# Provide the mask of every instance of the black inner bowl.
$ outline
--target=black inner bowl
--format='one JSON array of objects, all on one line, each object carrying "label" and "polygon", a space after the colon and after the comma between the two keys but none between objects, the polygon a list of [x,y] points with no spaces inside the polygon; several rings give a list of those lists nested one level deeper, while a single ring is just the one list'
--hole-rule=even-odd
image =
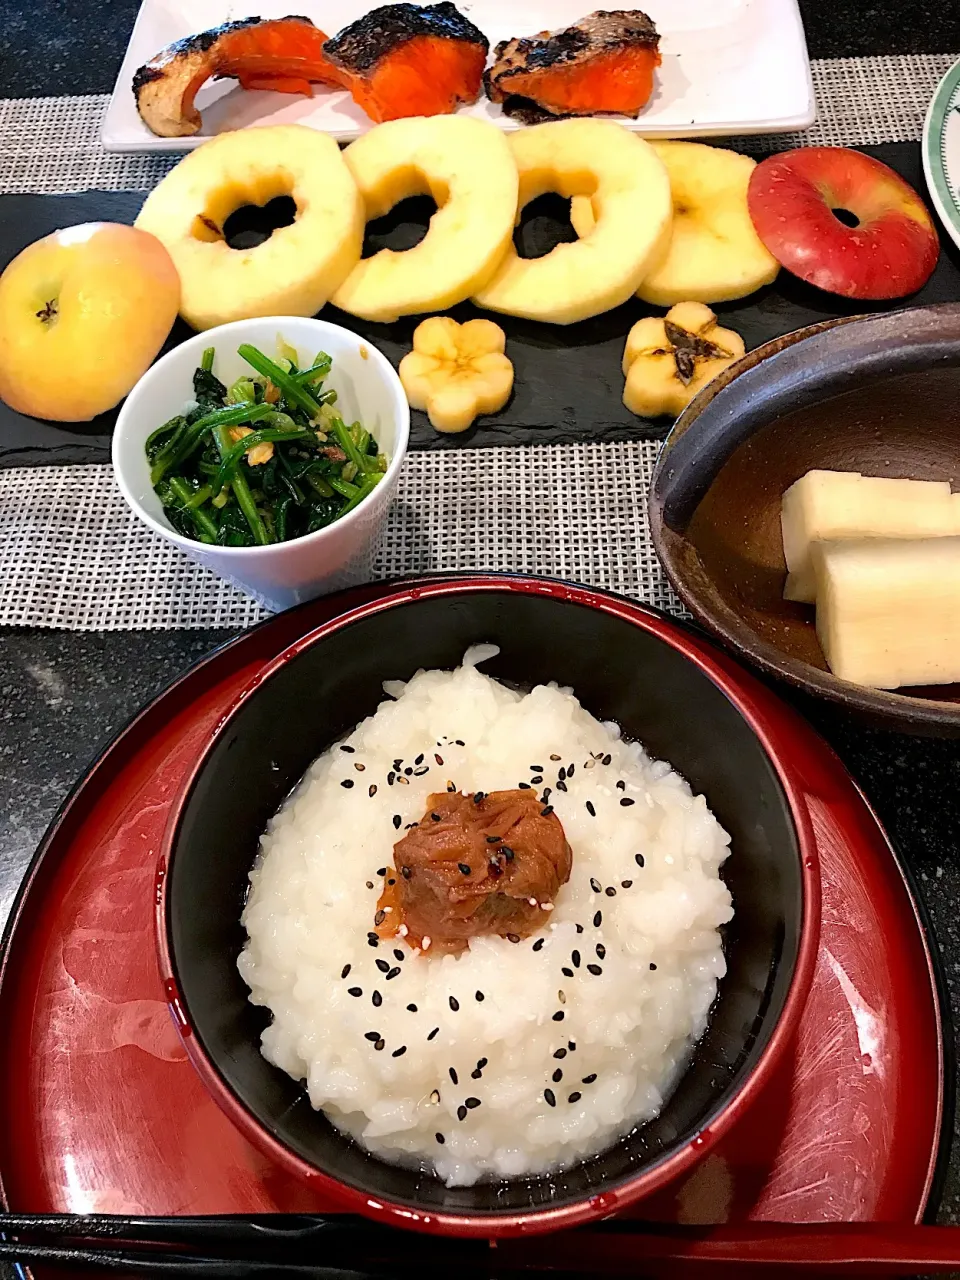
[{"label": "black inner bowl", "polygon": [[[670,645],[619,618],[570,600],[504,589],[484,589],[420,598],[366,617],[306,648],[254,691],[228,723],[199,772],[181,814],[168,873],[167,928],[179,990],[198,1039],[228,1086],[266,1130],[303,1158],[345,1184],[373,1195],[434,1212],[505,1214],[567,1205],[630,1179],[671,1152],[700,1130],[748,1075],[777,1023],[794,971],[802,920],[801,871],[797,837],[784,793],[769,759],[749,725],[721,690]],[[235,962],[246,937],[239,922],[250,870],[264,826],[313,759],[377,708],[383,679],[408,679],[420,668],[455,668],[469,644],[493,641],[502,651],[482,669],[507,682],[529,687],[551,680],[571,686],[585,707],[601,719],[613,719],[655,757],[666,759],[700,792],[731,836],[733,852],[723,869],[737,912],[725,935],[728,966],[707,1031],[660,1116],[600,1155],[558,1175],[448,1189],[432,1174],[385,1164],[339,1134],[309,1103],[303,1088],[260,1056],[259,1039],[268,1015],[250,1004]]]}]

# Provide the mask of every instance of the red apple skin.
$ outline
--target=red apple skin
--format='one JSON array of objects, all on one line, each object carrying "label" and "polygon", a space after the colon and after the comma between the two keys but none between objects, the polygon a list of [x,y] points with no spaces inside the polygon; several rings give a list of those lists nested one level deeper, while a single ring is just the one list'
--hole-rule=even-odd
[{"label": "red apple skin", "polygon": [[15,257],[0,276],[0,399],[27,416],[60,421],[87,421],[121,401],[156,357],[176,318],[180,299],[180,278],[169,254],[158,238],[123,224],[89,223],[60,230],[32,244]]},{"label": "red apple skin", "polygon": [[[828,292],[859,300],[878,300],[902,297],[919,289],[932,274],[939,256],[939,240],[933,220],[916,191],[889,167],[863,153],[846,148],[802,148],[769,157],[755,167],[748,186],[748,208],[758,236],[782,266],[805,281]],[[859,226],[849,228],[834,215],[833,209],[847,209],[859,219]]]}]

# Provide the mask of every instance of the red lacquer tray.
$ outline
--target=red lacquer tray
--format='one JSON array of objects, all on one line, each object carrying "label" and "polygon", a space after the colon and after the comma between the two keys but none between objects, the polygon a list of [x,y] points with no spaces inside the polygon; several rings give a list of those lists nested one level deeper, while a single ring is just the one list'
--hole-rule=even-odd
[{"label": "red lacquer tray", "polygon": [[[250,1147],[205,1092],[186,1058],[168,1013],[155,962],[152,895],[157,851],[169,808],[189,765],[249,677],[299,636],[339,612],[385,592],[382,583],[309,604],[256,627],[199,664],[143,711],[102,755],[49,830],[13,910],[0,975],[0,1190],[13,1210],[169,1214],[332,1210]],[[875,818],[836,758],[800,717],[745,675],[790,740],[793,765],[804,785],[819,844],[823,883],[822,939],[816,975],[790,1065],[767,1095],[685,1182],[634,1209],[634,1215],[686,1222],[759,1221],[920,1220],[933,1184],[942,1123],[945,1062],[936,982],[926,939],[901,871]],[[705,641],[696,641],[718,661],[730,663]]]}]

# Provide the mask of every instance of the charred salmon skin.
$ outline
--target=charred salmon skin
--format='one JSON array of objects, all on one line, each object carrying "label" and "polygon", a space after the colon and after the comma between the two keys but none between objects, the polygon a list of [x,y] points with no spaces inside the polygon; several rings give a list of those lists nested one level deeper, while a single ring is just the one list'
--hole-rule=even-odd
[{"label": "charred salmon skin", "polygon": [[567,29],[501,42],[495,50],[495,61],[483,77],[489,99],[504,104],[504,111],[532,122],[553,117],[610,113],[636,117],[652,95],[654,70],[660,64],[659,35],[650,17],[639,11],[596,11]]},{"label": "charred salmon skin", "polygon": [[312,82],[320,82],[340,86],[339,76],[322,53],[327,36],[306,17],[292,16],[264,21],[257,17],[231,22],[178,41],[166,47],[134,74],[133,87],[139,113],[152,132],[165,138],[195,135],[201,127],[201,117],[194,104],[195,95],[204,82],[213,76],[238,79],[244,88],[310,94]]},{"label": "charred salmon skin", "polygon": [[489,46],[486,37],[448,1],[426,6],[404,3],[381,6],[345,28],[323,46],[326,57],[335,66],[354,99],[375,123],[411,116],[429,116],[453,113],[460,104],[477,101]]}]

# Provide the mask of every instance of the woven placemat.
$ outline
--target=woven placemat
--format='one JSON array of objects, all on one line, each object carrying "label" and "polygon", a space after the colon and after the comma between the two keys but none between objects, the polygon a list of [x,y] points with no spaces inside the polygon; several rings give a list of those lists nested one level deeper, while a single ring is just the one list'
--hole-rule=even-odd
[{"label": "woven placemat", "polygon": [[[451,453],[408,454],[375,563],[375,578],[451,570],[502,570],[542,574],[614,590],[676,613],[683,612],[659,566],[649,534],[645,497],[659,445],[653,441],[618,444],[472,449]],[[83,630],[163,629],[247,626],[265,615],[258,605],[143,526],[131,513],[116,486],[109,466],[0,470],[0,623]]]},{"label": "woven placemat", "polygon": [[[179,156],[167,154],[121,155],[104,153],[99,138],[108,99],[105,95],[0,100],[0,191],[73,192],[89,189],[150,189],[176,162]],[[868,145],[920,139],[925,111],[939,79],[955,59],[949,53],[813,60],[812,73],[818,112],[817,124],[803,133],[731,139],[730,145],[755,152],[776,150],[801,145]]]}]

